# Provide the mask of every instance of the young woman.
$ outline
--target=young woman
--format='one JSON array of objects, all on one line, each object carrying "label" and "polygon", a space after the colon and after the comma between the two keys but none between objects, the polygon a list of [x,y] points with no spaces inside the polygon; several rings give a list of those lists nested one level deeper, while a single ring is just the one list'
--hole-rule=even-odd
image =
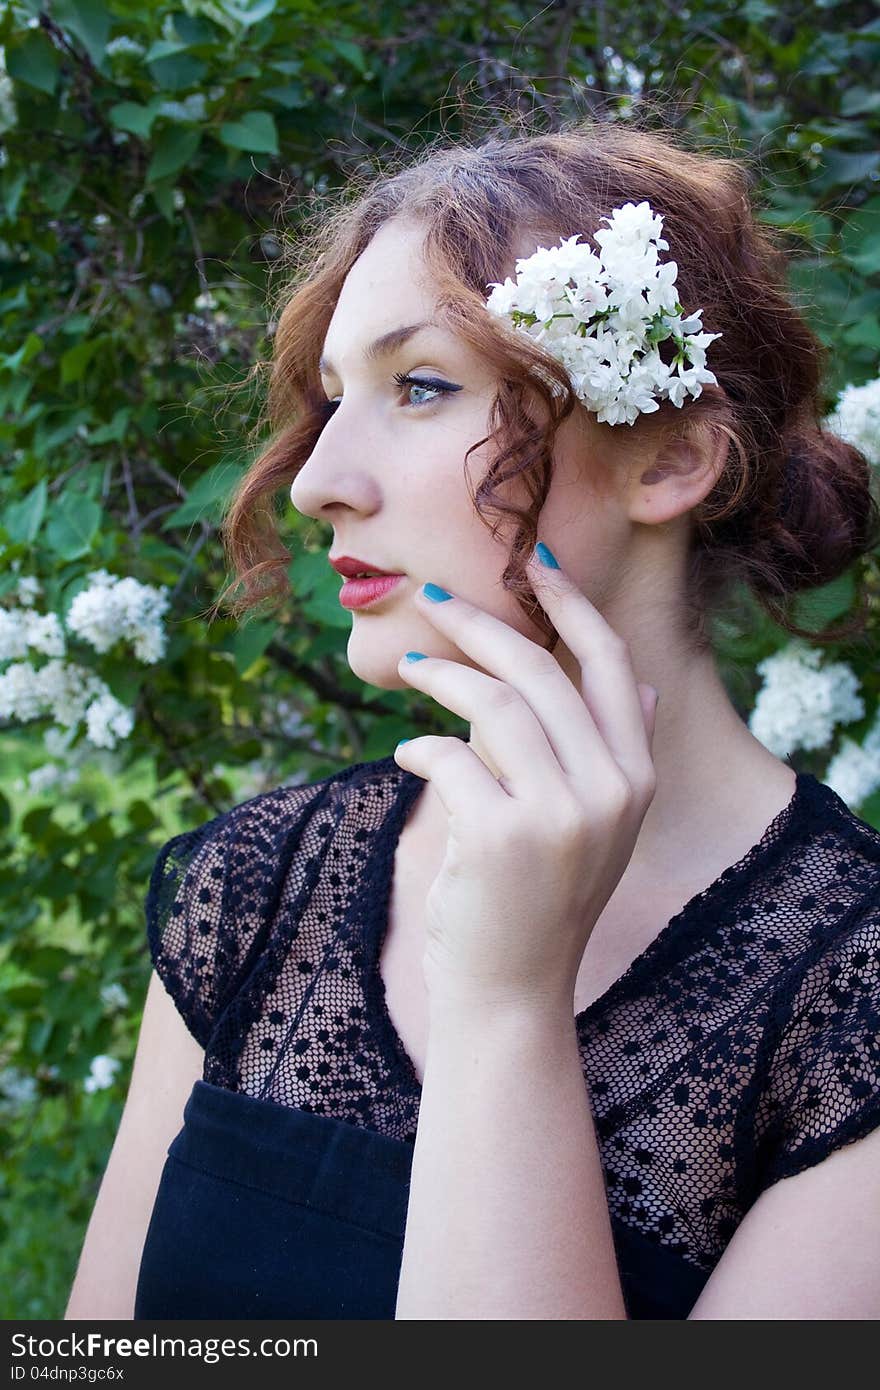
[{"label": "young woman", "polygon": [[[713,662],[707,618],[739,580],[783,621],[786,596],[842,574],[880,535],[865,457],[821,428],[821,348],[783,291],[783,256],[750,207],[747,171],[736,161],[689,150],[676,137],[612,125],[438,147],[369,185],[317,224],[278,321],[269,405],[277,433],[236,494],[224,535],[244,592],[238,612],[283,587],[289,557],[271,528],[271,499],[288,487],[296,510],[333,526],[330,560],[344,575],[376,570],[397,578],[345,583],[351,671],[375,688],[420,690],[469,724],[469,737],[420,737],[312,785],[278,787],[169,842],[158,857],[146,905],[154,974],[126,1113],[93,1218],[67,1315],[148,1317],[541,1319],[694,1318],[870,1318],[880,1313],[880,836],[823,784],[772,755],[742,723]],[[548,290],[549,247],[579,267],[575,323],[605,310],[606,355],[514,314]],[[646,302],[698,345],[672,388],[673,337],[622,387]],[[113,1220],[126,1190],[127,1236]]]}]

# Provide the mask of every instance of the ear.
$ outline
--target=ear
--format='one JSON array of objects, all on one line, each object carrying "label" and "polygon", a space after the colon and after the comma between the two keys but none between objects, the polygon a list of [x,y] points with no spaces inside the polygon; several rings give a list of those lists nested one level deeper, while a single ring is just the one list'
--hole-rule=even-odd
[{"label": "ear", "polygon": [[631,520],[650,524],[669,520],[693,509],[712,491],[726,464],[729,450],[729,442],[726,436],[713,426],[697,424],[660,443],[648,463],[635,470],[629,487],[629,512]]}]

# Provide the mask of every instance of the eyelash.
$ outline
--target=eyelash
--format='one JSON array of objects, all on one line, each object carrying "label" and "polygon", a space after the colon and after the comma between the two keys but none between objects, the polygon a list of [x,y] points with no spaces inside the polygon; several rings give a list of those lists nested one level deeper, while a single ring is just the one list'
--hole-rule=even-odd
[{"label": "eyelash", "polygon": [[[436,379],[422,378],[415,377],[405,373],[394,373],[393,380],[402,389],[408,386],[417,386],[436,391],[441,395],[452,394],[457,388]],[[333,414],[339,403],[338,401],[325,401],[323,405],[323,410],[328,417]],[[434,403],[434,401],[428,401],[412,407],[417,409]]]}]

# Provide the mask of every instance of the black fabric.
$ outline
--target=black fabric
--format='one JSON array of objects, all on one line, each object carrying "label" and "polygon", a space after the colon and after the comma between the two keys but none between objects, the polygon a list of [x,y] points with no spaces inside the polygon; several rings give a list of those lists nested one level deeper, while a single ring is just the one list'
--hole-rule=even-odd
[{"label": "black fabric", "polygon": [[[355,765],[318,783],[267,792],[162,846],[147,895],[147,933],[153,964],[207,1055],[164,1169],[144,1250],[135,1316],[392,1317],[421,1087],[388,1013],[379,968],[397,839],[423,781],[388,759]],[[815,777],[799,772],[794,796],[747,855],[673,917],[618,981],[575,1020],[596,1125],[622,1283],[631,1318],[685,1318],[741,1221],[762,1192],[880,1124],[880,836]]]},{"label": "black fabric", "polygon": [[[184,1126],[170,1145],[145,1242],[134,1309],[135,1319],[228,1319],[289,1318],[393,1320],[403,1245],[413,1147],[365,1128],[254,1098],[197,1080],[184,1111]],[[695,1301],[707,1277],[684,1260],[616,1222],[613,1231],[630,1317],[673,1320]]]}]

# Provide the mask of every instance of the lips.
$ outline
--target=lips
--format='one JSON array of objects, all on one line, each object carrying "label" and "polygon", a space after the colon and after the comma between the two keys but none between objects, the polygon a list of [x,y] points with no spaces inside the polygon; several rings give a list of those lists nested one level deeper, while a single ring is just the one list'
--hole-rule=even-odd
[{"label": "lips", "polygon": [[356,557],[342,556],[334,558],[330,557],[329,562],[334,569],[346,578],[352,578],[359,577],[365,574],[370,577],[381,576],[393,576],[401,572],[389,571],[368,561]]},{"label": "lips", "polygon": [[339,593],[339,601],[343,607],[348,609],[365,608],[379,602],[397,586],[405,576],[391,574],[362,579],[350,578],[346,579]]}]

